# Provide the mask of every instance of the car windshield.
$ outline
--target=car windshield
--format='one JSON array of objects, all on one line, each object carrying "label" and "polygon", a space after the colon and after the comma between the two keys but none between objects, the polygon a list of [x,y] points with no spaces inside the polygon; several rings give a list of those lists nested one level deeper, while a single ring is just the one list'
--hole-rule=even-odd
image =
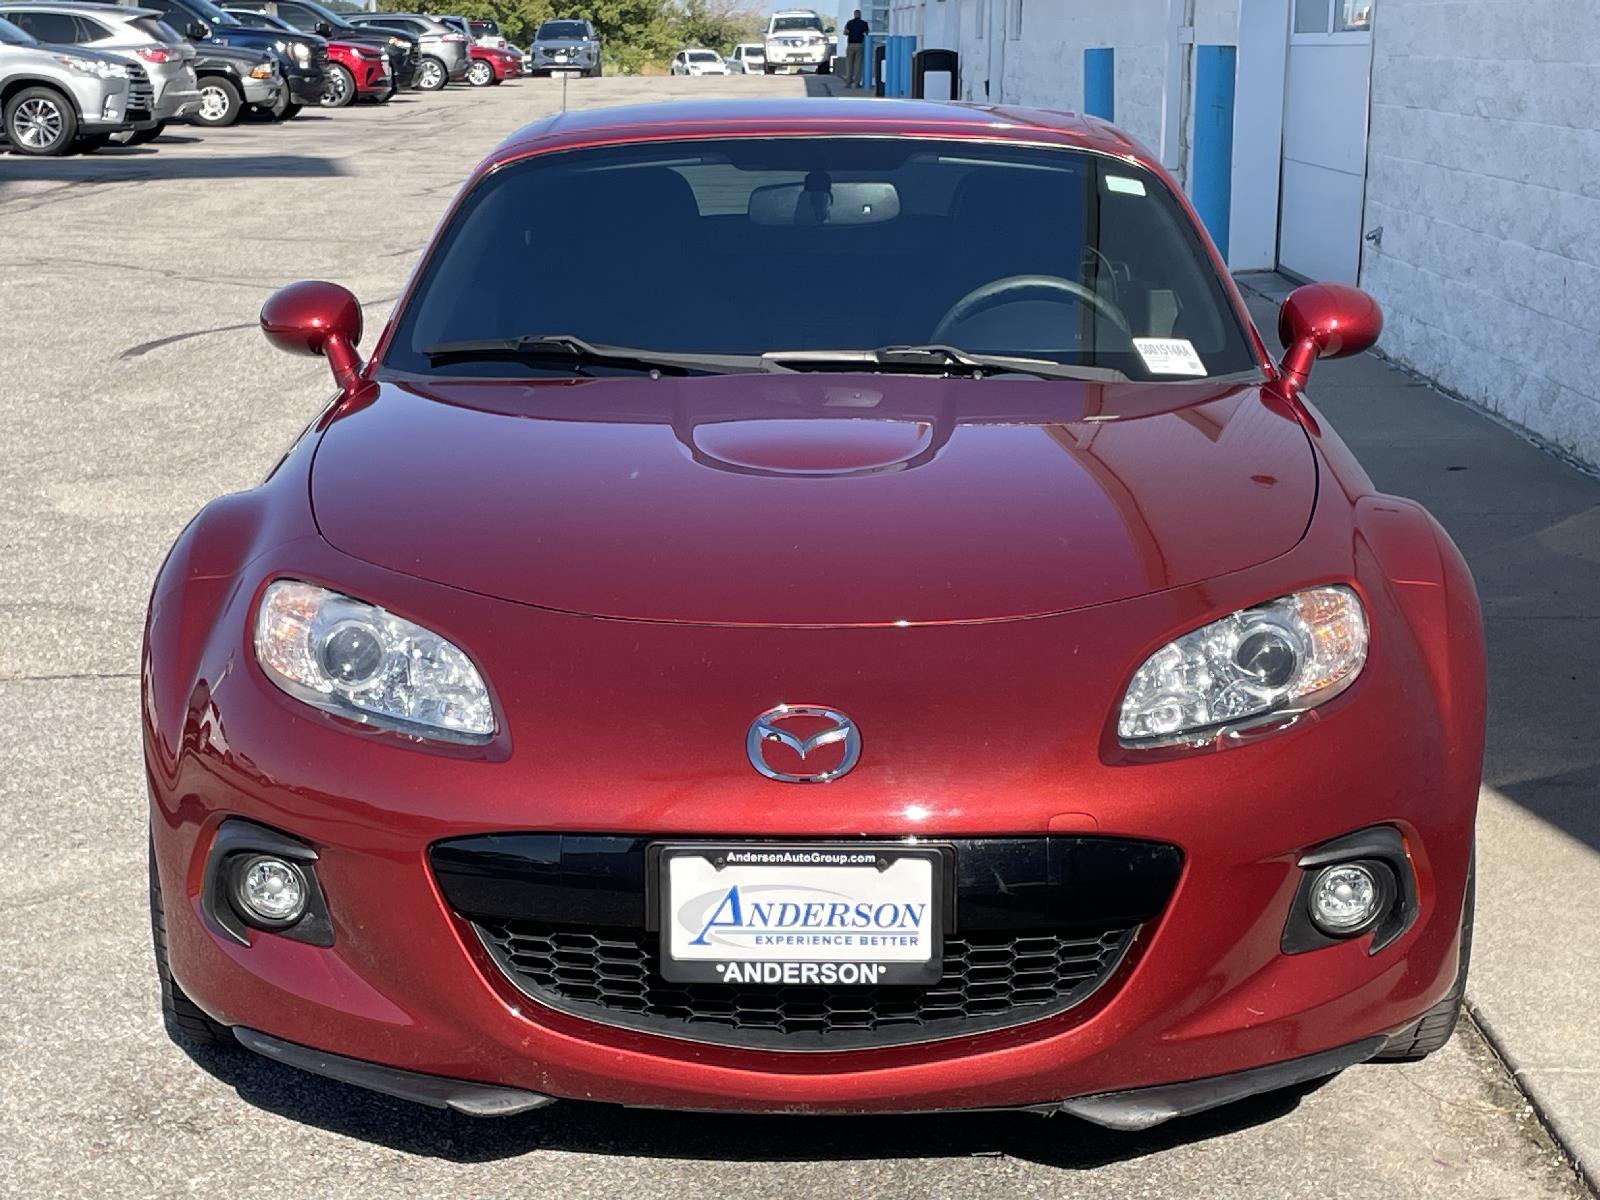
[{"label": "car windshield", "polygon": [[483,21],[475,20],[470,22],[470,28],[475,36],[499,36],[500,32],[498,25],[492,21]]},{"label": "car windshield", "polygon": [[0,43],[19,45],[38,45],[37,40],[21,28],[0,17]]},{"label": "car windshield", "polygon": [[819,18],[811,16],[773,17],[771,28],[773,32],[811,31],[821,33],[823,27]]},{"label": "car windshield", "polygon": [[705,51],[695,51],[688,54],[688,60],[694,62],[703,62],[707,63],[720,61],[719,56],[713,52]]},{"label": "car windshield", "polygon": [[[1230,375],[1259,367],[1235,308],[1193,225],[1160,178],[1125,161],[1082,151],[951,141],[796,137],[635,145],[533,156],[494,171],[473,188],[440,236],[398,321],[384,366],[424,374],[535,375],[552,371],[548,363],[433,361],[426,352],[442,343],[572,334],[590,343],[686,354],[752,355],[934,346],[1110,370],[1135,379]],[[668,269],[673,260],[696,263],[693,271]]]},{"label": "car windshield", "polygon": [[760,58],[764,58],[764,48],[758,45],[746,45],[740,47],[743,57],[747,59]]},{"label": "car windshield", "polygon": [[547,21],[540,25],[536,35],[537,40],[585,40],[588,36],[588,30],[584,23],[577,21]]},{"label": "car windshield", "polygon": [[190,6],[207,22],[213,26],[241,26],[241,22],[236,18],[208,0],[189,0]]},{"label": "car windshield", "polygon": [[184,40],[174,29],[161,20],[154,18],[137,18],[128,22],[129,26],[160,42],[171,44],[180,43]]}]

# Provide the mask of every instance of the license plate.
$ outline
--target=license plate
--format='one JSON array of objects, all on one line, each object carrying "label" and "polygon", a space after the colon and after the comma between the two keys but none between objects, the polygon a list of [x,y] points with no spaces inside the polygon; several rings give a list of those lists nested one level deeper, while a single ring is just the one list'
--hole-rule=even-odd
[{"label": "license plate", "polygon": [[941,978],[946,855],[937,847],[731,844],[662,847],[658,870],[661,972],[667,981],[741,984],[834,986],[935,983]]}]

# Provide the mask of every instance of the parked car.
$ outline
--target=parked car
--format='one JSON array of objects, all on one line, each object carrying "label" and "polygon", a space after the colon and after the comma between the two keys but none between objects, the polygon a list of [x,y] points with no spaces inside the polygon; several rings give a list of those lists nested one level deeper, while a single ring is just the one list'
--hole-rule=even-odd
[{"label": "parked car", "polygon": [[[263,110],[282,120],[296,114],[302,104],[315,103],[325,85],[326,60],[319,46],[310,39],[277,31],[251,28],[209,0],[143,0],[143,6],[157,11],[164,22],[201,49],[212,46],[263,52],[278,59],[279,86],[274,89],[275,101]],[[251,80],[249,68],[240,77],[252,84],[242,89],[260,94],[264,80]],[[141,0],[95,0],[99,3],[138,6]],[[229,78],[230,71],[215,72],[215,78]],[[248,97],[242,97],[243,104],[256,107]]]},{"label": "parked car", "polygon": [[290,88],[282,73],[282,57],[265,50],[205,43],[199,46],[195,66],[201,98],[200,107],[190,119],[196,124],[208,127],[225,127],[236,123],[246,111],[259,111],[280,120],[289,120],[301,111],[301,104],[289,102]]},{"label": "parked car", "polygon": [[338,41],[329,42],[330,63],[328,87],[321,101],[323,107],[345,107],[359,99],[387,103],[396,92],[387,56],[382,49]]},{"label": "parked car", "polygon": [[0,124],[12,152],[32,156],[60,156],[77,149],[87,151],[105,145],[113,134],[130,130],[153,119],[154,92],[142,70],[108,53],[45,45],[10,21],[0,17]]},{"label": "parked car", "polygon": [[433,91],[444,87],[447,82],[464,80],[470,65],[469,40],[465,34],[437,19],[424,14],[383,12],[350,14],[347,20],[358,27],[373,30],[398,30],[418,42],[421,58],[414,86],[424,91]]},{"label": "parked car", "polygon": [[413,86],[422,57],[417,41],[398,29],[376,29],[352,25],[340,15],[312,0],[231,0],[229,7],[236,12],[243,10],[270,14],[297,31],[330,39],[383,49],[388,55],[396,86],[401,88]]},{"label": "parked car", "polygon": [[257,28],[276,29],[313,40],[323,51],[327,62],[324,90],[317,103],[323,107],[344,107],[358,99],[366,99],[385,104],[397,90],[393,81],[392,68],[385,47],[328,40],[316,35],[301,34],[279,18],[262,11],[226,9],[244,24]]},{"label": "parked car", "polygon": [[468,21],[469,36],[478,44],[488,48],[506,49],[509,45],[496,21],[472,19]]},{"label": "parked car", "polygon": [[555,19],[542,22],[536,31],[528,52],[531,73],[548,75],[553,71],[577,71],[586,77],[599,77],[603,71],[601,41],[589,20]]},{"label": "parked car", "polygon": [[727,65],[719,54],[708,49],[696,48],[681,50],[675,55],[670,64],[669,73],[676,76],[692,76],[725,75],[729,73]]},{"label": "parked car", "polygon": [[[270,343],[327,360],[337,395],[259,487],[213,503],[182,532],[151,590],[141,669],[157,973],[167,1020],[191,1036],[462,1113],[506,1115],[566,1098],[645,1107],[796,1114],[1021,1108],[1133,1130],[1372,1060],[1415,1060],[1444,1045],[1461,1009],[1472,925],[1474,826],[1484,746],[1485,664],[1480,607],[1463,556],[1419,504],[1380,494],[1307,396],[1316,362],[1372,347],[1382,313],[1356,288],[1309,284],[1282,305],[1275,361],[1177,182],[1130,136],[1078,115],[886,100],[862,110],[798,99],[562,112],[509,137],[472,172],[365,362],[362,305],[331,282],[292,284],[260,314]],[[640,271],[663,247],[692,249],[693,271]],[[895,296],[835,286],[845,274],[894,281]]]},{"label": "parked car", "polygon": [[763,68],[765,74],[817,71],[831,61],[831,50],[826,25],[818,14],[811,10],[785,10],[770,17],[764,43],[765,58]]},{"label": "parked car", "polygon": [[732,53],[725,61],[730,74],[754,74],[763,72],[765,64],[765,51],[763,45],[756,43],[736,45]]},{"label": "parked car", "polygon": [[51,3],[46,0],[9,0],[0,4],[0,14],[45,44],[83,47],[107,53],[144,70],[153,89],[152,118],[138,124],[126,136],[126,144],[144,144],[160,136],[169,121],[189,115],[199,108],[200,98],[193,62],[196,56],[194,48],[160,20],[152,9],[114,8],[88,3]]},{"label": "parked car", "polygon": [[496,85],[508,79],[521,78],[523,70],[521,54],[513,51],[487,47],[472,43],[469,47],[471,62],[466,78],[468,83],[476,87]]}]

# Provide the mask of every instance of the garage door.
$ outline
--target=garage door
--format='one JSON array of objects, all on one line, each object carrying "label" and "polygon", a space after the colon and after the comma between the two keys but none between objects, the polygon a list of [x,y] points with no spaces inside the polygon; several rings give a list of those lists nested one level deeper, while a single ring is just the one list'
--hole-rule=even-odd
[{"label": "garage door", "polygon": [[1359,273],[1365,181],[1373,8],[1376,0],[1293,0],[1286,78],[1278,258],[1282,269],[1302,278],[1355,284]]}]

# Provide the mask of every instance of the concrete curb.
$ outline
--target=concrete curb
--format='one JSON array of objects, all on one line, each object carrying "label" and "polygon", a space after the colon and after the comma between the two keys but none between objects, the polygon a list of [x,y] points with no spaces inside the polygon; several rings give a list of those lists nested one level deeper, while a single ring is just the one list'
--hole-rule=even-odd
[{"label": "concrete curb", "polygon": [[1525,1075],[1516,1055],[1510,1050],[1494,1024],[1473,1001],[1469,992],[1465,1006],[1465,1013],[1502,1066],[1517,1091],[1526,1098],[1535,1117],[1545,1129],[1556,1147],[1571,1166],[1583,1184],[1592,1194],[1600,1196],[1600,1164],[1576,1149],[1581,1139],[1571,1120],[1561,1111],[1562,1106],[1546,1093],[1537,1080]]}]

